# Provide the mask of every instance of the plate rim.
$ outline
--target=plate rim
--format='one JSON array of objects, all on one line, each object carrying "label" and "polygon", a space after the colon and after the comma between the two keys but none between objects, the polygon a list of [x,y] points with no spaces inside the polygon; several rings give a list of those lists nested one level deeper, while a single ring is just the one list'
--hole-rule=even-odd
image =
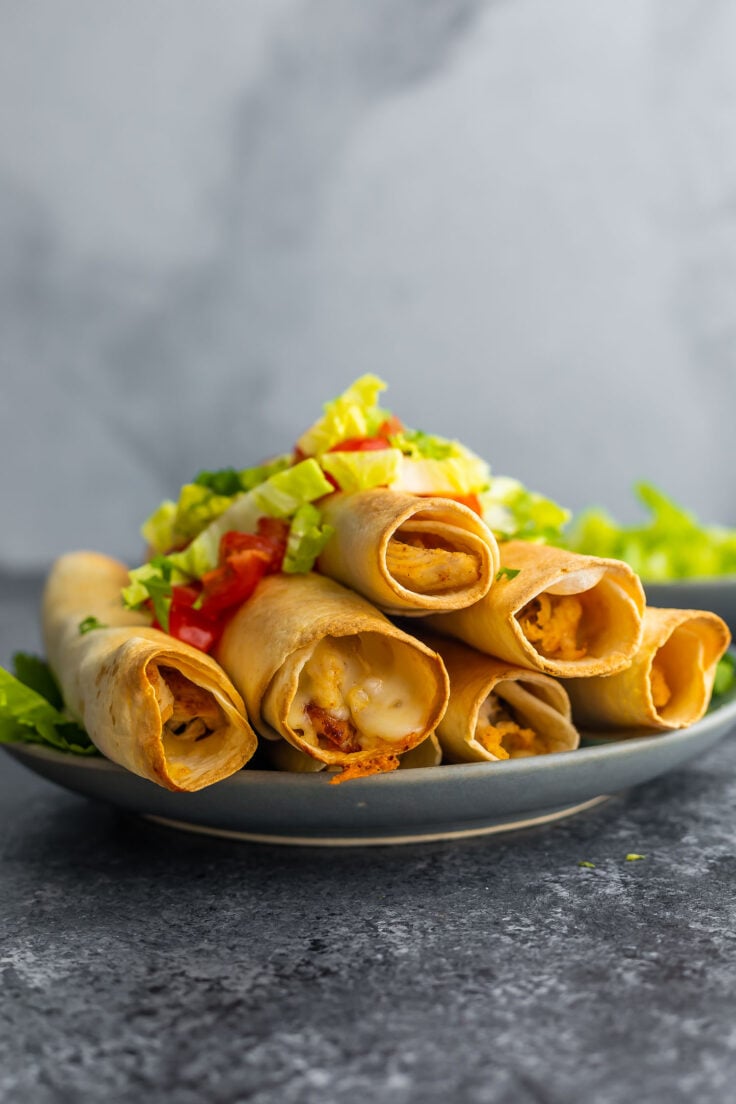
[{"label": "plate rim", "polygon": [[[614,733],[574,750],[501,762],[479,762],[412,768],[356,779],[334,786],[328,772],[289,772],[246,767],[219,782],[192,793],[173,793],[101,756],[77,756],[38,744],[18,743],[1,745],[11,756],[40,777],[68,791],[143,818],[167,821],[170,827],[197,833],[264,843],[338,847],[416,843],[490,835],[554,821],[581,812],[616,793],[632,788],[681,766],[696,755],[700,747],[706,753],[736,727],[736,687],[697,722],[683,729],[665,732]],[[115,777],[125,778],[119,793],[114,790]],[[335,797],[326,798],[325,786]],[[218,805],[217,792],[225,796]]]}]

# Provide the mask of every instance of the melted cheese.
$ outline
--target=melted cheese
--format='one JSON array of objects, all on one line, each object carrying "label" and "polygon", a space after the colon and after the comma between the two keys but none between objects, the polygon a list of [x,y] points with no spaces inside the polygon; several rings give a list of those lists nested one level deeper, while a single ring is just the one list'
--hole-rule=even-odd
[{"label": "melted cheese", "polygon": [[328,637],[319,642],[307,657],[301,670],[297,690],[289,709],[287,724],[294,731],[315,744],[318,738],[309,716],[308,707],[313,704],[354,727],[361,750],[389,744],[397,744],[423,727],[425,716],[424,698],[419,672],[409,660],[410,653],[404,649],[399,660],[394,642],[380,634],[364,633],[359,635],[340,638]]}]

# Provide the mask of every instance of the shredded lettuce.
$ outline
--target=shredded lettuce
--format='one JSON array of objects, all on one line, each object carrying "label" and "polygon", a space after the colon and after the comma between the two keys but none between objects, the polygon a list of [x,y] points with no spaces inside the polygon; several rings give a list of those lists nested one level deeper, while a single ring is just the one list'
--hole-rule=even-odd
[{"label": "shredded lettuce", "polygon": [[324,405],[324,414],[298,439],[297,448],[306,456],[320,456],[342,441],[357,437],[369,437],[375,435],[379,427],[388,418],[388,412],[380,408],[377,402],[378,396],[386,387],[386,383],[374,375],[366,374],[354,382],[345,392]]},{"label": "shredded lettuce", "polygon": [[490,476],[488,468],[484,462],[467,451],[465,456],[450,456],[443,459],[404,457],[397,478],[392,484],[392,489],[419,495],[460,495],[479,494],[487,488]]},{"label": "shredded lettuce", "polygon": [[291,463],[290,455],[282,455],[260,466],[239,470],[230,467],[214,471],[200,471],[193,481],[182,486],[177,502],[165,500],[144,523],[141,532],[148,545],[154,553],[166,553],[189,542],[232,505],[235,500],[289,467]]},{"label": "shredded lettuce", "polygon": [[570,511],[540,494],[528,489],[519,481],[505,476],[492,478],[489,490],[480,495],[484,520],[499,540],[520,539],[553,544],[560,543],[564,526],[571,517]]},{"label": "shredded lettuce", "polygon": [[[296,515],[300,508],[333,490],[315,459],[308,459],[296,465],[276,471],[256,487],[229,500],[229,505],[182,550],[152,557],[149,561],[129,573],[130,583],[122,592],[124,604],[129,608],[137,608],[150,599],[158,622],[167,630],[172,587],[200,578],[218,565],[220,540],[225,533],[232,531],[247,533],[256,533],[259,518],[265,515],[287,519]],[[307,556],[296,552],[296,544],[291,562],[306,562]]]},{"label": "shredded lettuce", "polygon": [[312,569],[317,558],[334,532],[334,528],[328,524],[321,524],[321,513],[313,504],[304,504],[296,512],[291,522],[282,569],[287,574],[306,573]]},{"label": "shredded lettuce", "polygon": [[278,518],[289,518],[302,506],[332,492],[333,488],[325,476],[316,460],[309,458],[287,469],[273,475],[251,492],[256,506],[260,508],[262,514]]},{"label": "shredded lettuce", "polygon": [[599,508],[587,509],[574,518],[569,531],[562,542],[573,551],[625,560],[646,582],[664,582],[676,579],[713,577],[736,573],[736,529],[701,524],[694,514],[677,504],[651,483],[641,482],[635,485],[635,493],[649,514],[649,519],[640,525],[621,526],[605,511]]},{"label": "shredded lettuce", "polygon": [[59,750],[81,755],[99,754],[85,731],[64,711],[61,695],[55,679],[47,664],[35,657],[18,652],[14,657],[14,675],[0,667],[0,743],[40,743]]},{"label": "shredded lettuce", "polygon": [[714,699],[721,697],[733,691],[736,686],[736,661],[733,654],[727,652],[718,662],[715,677],[712,695]]},{"label": "shredded lettuce", "polygon": [[376,487],[393,485],[398,478],[402,462],[402,453],[395,448],[350,452],[346,451],[329,452],[320,456],[320,463],[324,471],[333,477],[342,492],[351,493]]}]

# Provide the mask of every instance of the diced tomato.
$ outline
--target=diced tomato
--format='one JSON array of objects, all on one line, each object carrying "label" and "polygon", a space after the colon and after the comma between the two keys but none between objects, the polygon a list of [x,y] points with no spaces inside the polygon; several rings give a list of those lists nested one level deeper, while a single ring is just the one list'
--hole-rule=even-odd
[{"label": "diced tomato", "polygon": [[224,564],[205,574],[202,578],[202,612],[210,618],[216,617],[247,600],[252,594],[261,578],[266,574],[269,564],[268,555],[260,550],[251,548],[231,553]]},{"label": "diced tomato", "polygon": [[[206,652],[210,651],[220,634],[222,626],[194,606],[201,594],[201,587],[197,584],[173,586],[172,590],[168,629],[170,635],[199,649]],[[154,618],[153,626],[162,629],[160,623]]]},{"label": "diced tomato", "polygon": [[226,532],[220,540],[218,560],[219,565],[226,563],[231,556],[246,551],[254,550],[263,553],[267,560],[269,572],[280,571],[288,537],[289,528],[287,523],[279,519],[265,517],[258,520],[258,534],[248,534],[235,531]]},{"label": "diced tomato", "polygon": [[393,414],[378,427],[377,436],[387,438],[391,436],[400,434],[404,432],[404,426],[400,419]]},{"label": "diced tomato", "polygon": [[209,652],[221,633],[222,625],[206,617],[199,611],[188,608],[177,607],[172,603],[169,619],[169,631],[172,636],[204,652]]},{"label": "diced tomato", "polygon": [[[264,517],[259,520],[257,533],[251,535],[230,530],[221,537],[217,566],[196,582],[172,587],[168,630],[171,635],[206,652],[211,650],[235,609],[250,598],[258,583],[264,575],[281,571],[289,530],[288,523],[280,519]],[[162,627],[155,620],[155,627]]]}]

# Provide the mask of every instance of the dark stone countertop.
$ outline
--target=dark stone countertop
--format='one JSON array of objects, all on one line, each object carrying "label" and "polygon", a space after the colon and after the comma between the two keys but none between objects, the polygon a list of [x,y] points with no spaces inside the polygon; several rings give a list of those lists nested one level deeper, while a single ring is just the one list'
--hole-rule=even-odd
[{"label": "dark stone countertop", "polygon": [[[45,782],[0,752],[2,987],[0,991],[0,1099],[5,1104],[167,1101],[177,1104],[446,1103],[473,1104],[627,1104],[631,1101],[701,1104],[731,1101],[736,1067],[736,741],[729,738],[699,761],[563,822],[494,837],[398,847],[323,850],[251,845],[174,832],[87,801]],[[0,579],[2,663],[14,648],[38,648],[35,614],[38,580]],[[642,861],[625,861],[629,851],[646,855]]]}]

